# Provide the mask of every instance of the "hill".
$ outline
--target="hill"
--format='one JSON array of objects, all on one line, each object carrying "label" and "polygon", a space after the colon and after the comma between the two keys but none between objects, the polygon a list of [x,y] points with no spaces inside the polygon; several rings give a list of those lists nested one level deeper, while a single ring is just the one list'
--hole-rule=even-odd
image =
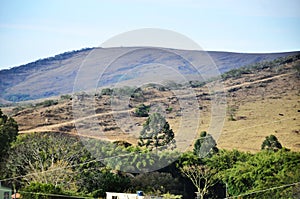
[{"label": "hill", "polygon": [[[213,99],[219,94],[210,90],[215,81],[211,81],[204,84],[192,84],[197,99],[198,107],[192,106],[191,108],[200,110],[201,116],[199,121],[189,120],[179,123],[183,117],[183,110],[178,97],[174,94],[174,90],[178,92],[185,90],[187,85],[180,85],[176,88],[170,89],[156,85],[146,85],[139,89],[128,87],[119,88],[114,91],[110,89],[100,89],[91,95],[87,93],[79,93],[73,96],[64,95],[60,97],[42,101],[36,104],[29,104],[17,107],[7,107],[2,111],[12,116],[20,124],[20,133],[43,132],[62,132],[77,136],[78,132],[85,137],[90,137],[112,141],[125,140],[136,145],[138,136],[146,117],[138,117],[135,110],[142,104],[149,106],[150,112],[154,112],[160,108],[174,131],[178,145],[188,143],[192,146],[195,136],[189,130],[191,126],[196,126],[199,122],[198,134],[202,131],[207,131],[217,139],[218,147],[228,149],[236,148],[245,151],[258,151],[264,138],[271,134],[276,135],[283,146],[296,151],[300,151],[300,129],[299,122],[300,106],[299,102],[300,78],[299,71],[300,59],[299,55],[275,60],[270,62],[260,62],[247,67],[242,67],[225,72],[223,76],[224,93],[226,97],[226,115],[219,123],[225,122],[221,132],[214,132],[212,121],[212,109]],[[113,101],[115,93],[129,93],[129,97],[124,106],[116,106],[120,101]],[[81,103],[80,99],[85,99],[86,104],[91,104],[92,108],[87,105],[76,108],[76,102]],[[79,118],[76,111],[85,113]],[[189,96],[182,97],[190,100]],[[126,122],[122,123],[124,117]]]},{"label": "hill", "polygon": [[[121,47],[119,48],[89,48],[76,51],[68,52],[45,59],[38,60],[34,62],[24,65],[5,70],[0,70],[0,103],[7,103],[7,101],[15,102],[50,97],[73,92],[73,86],[79,69],[82,63],[86,62],[94,70],[98,70],[107,65],[106,61],[113,58],[115,56],[126,52],[133,51],[137,52],[140,48],[136,47],[126,48]],[[163,51],[147,50],[140,58],[137,53],[132,56],[125,57],[118,66],[114,65],[115,69],[102,75],[105,81],[99,86],[110,86],[114,83],[119,81],[123,74],[127,74],[134,67],[141,64],[160,62],[164,59],[168,65],[178,66],[179,70],[190,75],[190,78],[193,79],[194,70],[192,70],[185,65],[179,57],[173,55],[180,53],[189,59],[186,61],[192,61],[198,56],[203,56],[206,52],[200,51],[195,51],[168,49],[171,53],[162,55]],[[223,73],[232,69],[251,64],[263,61],[269,61],[281,57],[298,54],[297,52],[275,53],[251,54],[243,53],[221,52],[212,52],[207,52],[212,59],[217,66],[220,72]],[[101,59],[86,59],[91,52],[96,53],[101,56]],[[197,69],[210,66],[196,65]],[[131,60],[137,60],[132,66]],[[141,71],[140,74],[149,72]],[[129,77],[133,79],[138,77]]]}]

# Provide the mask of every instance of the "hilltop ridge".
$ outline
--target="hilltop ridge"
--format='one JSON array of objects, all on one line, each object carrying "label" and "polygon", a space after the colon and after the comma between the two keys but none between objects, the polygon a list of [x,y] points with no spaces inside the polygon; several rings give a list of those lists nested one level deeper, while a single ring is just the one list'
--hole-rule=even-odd
[{"label": "hilltop ridge", "polygon": [[[49,58],[38,60],[37,61],[13,68],[0,71],[0,88],[1,92],[0,95],[1,103],[23,101],[61,95],[61,94],[72,93],[75,79],[79,69],[82,63],[93,50],[107,58],[114,56],[117,53],[125,52],[129,48],[125,47],[118,47],[114,48],[88,48],[60,54]],[[239,53],[225,52],[209,51],[207,52],[201,51],[179,50],[173,49],[167,49],[174,53],[179,52],[192,60],[200,54],[205,52],[211,58],[218,68],[221,74],[234,68],[238,68],[247,65],[263,61],[270,61],[280,57],[297,54],[299,52],[266,53]],[[119,73],[113,74],[105,74],[107,80],[104,86],[109,86],[114,82],[119,81],[120,75],[129,71],[133,68],[125,65],[123,66],[119,66]],[[135,64],[144,64],[153,61],[159,60],[161,55],[156,52],[151,52],[149,56],[138,62]],[[95,69],[103,67],[105,64],[100,61],[89,60],[89,64],[96,68]],[[167,64],[174,65],[178,65],[181,61],[171,56]],[[131,50],[139,49],[139,47],[130,47]],[[192,75],[192,71],[186,71]],[[179,68],[179,70],[184,70],[184,68]],[[202,66],[195,66],[201,68]]]}]

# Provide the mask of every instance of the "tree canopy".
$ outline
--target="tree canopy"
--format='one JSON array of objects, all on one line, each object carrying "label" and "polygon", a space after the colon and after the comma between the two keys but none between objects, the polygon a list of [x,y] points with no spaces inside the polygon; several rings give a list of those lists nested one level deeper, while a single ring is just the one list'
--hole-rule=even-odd
[{"label": "tree canopy", "polygon": [[140,146],[144,146],[151,150],[156,149],[165,149],[169,147],[173,148],[177,145],[175,145],[174,133],[169,124],[166,120],[161,114],[157,113],[152,113],[147,119],[140,134],[138,145]]},{"label": "tree canopy", "polygon": [[202,133],[201,131],[200,137],[196,140],[194,144],[194,148],[193,150],[195,155],[199,157],[199,158],[203,158],[208,155],[210,155],[218,150],[216,146],[217,145],[216,142],[212,136],[206,133],[208,132],[204,131]]},{"label": "tree canopy", "polygon": [[18,133],[18,126],[15,120],[14,119],[7,116],[2,113],[1,108],[0,110],[0,161],[6,155],[8,150],[9,150],[11,143],[16,140]]},{"label": "tree canopy", "polygon": [[261,146],[261,149],[264,150],[264,149],[268,150],[277,151],[282,148],[282,146],[280,142],[278,140],[276,136],[272,135],[268,136],[267,136],[263,142]]}]

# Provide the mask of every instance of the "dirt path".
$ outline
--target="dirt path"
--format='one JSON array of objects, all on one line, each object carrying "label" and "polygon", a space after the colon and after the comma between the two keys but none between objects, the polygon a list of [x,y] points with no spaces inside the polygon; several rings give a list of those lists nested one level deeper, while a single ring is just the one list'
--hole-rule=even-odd
[{"label": "dirt path", "polygon": [[117,111],[113,111],[105,113],[101,113],[88,116],[84,117],[69,121],[56,124],[48,125],[31,129],[23,131],[19,131],[19,133],[24,133],[41,132],[48,132],[55,131],[52,129],[72,124],[76,124],[74,123],[79,122],[88,119],[100,116],[110,115],[116,113],[124,113],[133,111],[135,109],[131,109],[129,110]]},{"label": "dirt path", "polygon": [[258,80],[250,82],[245,82],[241,84],[231,86],[223,88],[226,90],[229,90],[234,88],[238,88],[240,87],[249,85],[258,83],[271,80],[274,79],[281,78],[279,77],[287,76],[292,74],[294,73],[285,73],[287,74],[283,74],[271,77]]},{"label": "dirt path", "polygon": [[[27,130],[21,131],[19,131],[20,134],[36,132],[57,132],[54,130],[53,129],[65,126],[88,119],[101,116],[110,115],[117,113],[127,113],[135,110],[133,107],[132,109],[119,111],[113,111],[105,113],[101,113],[88,116],[69,121],[56,124],[48,125]],[[275,79],[293,74],[294,73],[286,73],[288,74],[283,74],[267,78],[254,81],[250,82],[247,82],[240,84],[227,87],[224,87],[224,90],[227,91],[231,89],[258,83]],[[158,101],[166,99],[165,97],[163,98],[158,98],[151,101]],[[184,97],[188,97],[188,94],[187,96]]]}]

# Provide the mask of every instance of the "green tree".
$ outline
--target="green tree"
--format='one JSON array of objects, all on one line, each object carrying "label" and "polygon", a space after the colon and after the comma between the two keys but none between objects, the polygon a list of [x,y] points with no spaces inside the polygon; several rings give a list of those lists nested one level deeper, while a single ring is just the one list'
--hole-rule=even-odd
[{"label": "green tree", "polygon": [[36,134],[31,134],[19,136],[16,142],[14,142],[9,152],[7,160],[5,165],[6,177],[11,177],[21,175],[27,175],[25,178],[17,179],[18,186],[28,185],[34,182],[38,182],[48,184],[52,184],[68,190],[77,190],[76,179],[77,174],[81,172],[80,170],[76,170],[70,165],[78,164],[86,160],[89,154],[82,146],[80,142],[76,138],[66,135],[57,134],[35,133]]},{"label": "green tree", "polygon": [[261,146],[261,149],[264,150],[268,150],[277,151],[282,148],[282,146],[280,142],[278,140],[276,136],[272,135],[268,136],[267,136],[263,142]]},{"label": "green tree", "polygon": [[113,173],[112,174],[109,170],[103,169],[101,170],[96,168],[92,169],[90,168],[85,171],[80,180],[82,180],[84,184],[83,188],[82,186],[82,191],[86,193],[90,193],[94,197],[105,197],[106,192],[124,192],[129,188],[130,182],[130,178],[128,177]]},{"label": "green tree", "polygon": [[149,172],[151,173],[146,173],[140,174],[131,179],[131,187],[132,191],[141,190],[142,190],[146,193],[151,194],[161,194],[170,192],[172,193],[177,192],[177,191],[181,185],[179,180],[178,178],[174,178],[170,173],[158,172]]},{"label": "green tree", "polygon": [[104,162],[107,167],[111,169],[117,170],[121,170],[134,173],[140,172],[141,173],[157,170],[158,168],[162,168],[172,163],[179,156],[178,152],[174,151],[161,151],[160,153],[150,152],[150,150],[146,148],[142,148],[135,146],[131,146],[126,148],[118,146],[110,156],[117,156],[119,157],[109,158],[105,159]]},{"label": "green tree", "polygon": [[218,153],[214,154],[212,157],[205,159],[207,165],[213,168],[217,169],[219,176],[222,176],[223,172],[224,172],[228,169],[229,169],[233,168],[236,163],[239,162],[246,162],[249,158],[253,156],[253,155],[249,153],[243,152],[236,150],[219,150]]},{"label": "green tree", "polygon": [[213,153],[218,151],[218,150],[216,146],[217,145],[216,142],[212,136],[206,133],[206,131],[204,131],[200,133],[200,137],[196,140],[194,144],[194,148],[193,150],[195,155],[201,158],[203,158],[208,155],[212,155]]},{"label": "green tree", "polygon": [[176,167],[179,168],[183,167],[184,166],[193,165],[197,164],[202,163],[200,158],[193,153],[194,152],[188,151],[181,154],[176,163]]},{"label": "green tree", "polygon": [[146,104],[142,104],[138,106],[137,106],[135,110],[135,116],[140,117],[147,117],[149,116],[150,106],[144,105]]},{"label": "green tree", "polygon": [[[239,161],[234,164],[232,168],[228,169],[223,173],[222,180],[223,182],[227,182],[230,195],[238,195],[257,191],[262,190],[293,183],[300,181],[300,152],[293,152],[281,149],[276,152],[267,150],[264,150],[251,156],[244,162]],[[290,187],[282,187],[284,188],[276,189],[252,195],[253,194],[249,195],[249,198],[287,198],[292,197],[293,194]]]},{"label": "green tree", "polygon": [[101,91],[101,95],[111,95],[113,92],[113,90],[109,88],[103,88]]},{"label": "green tree", "polygon": [[174,148],[176,147],[173,130],[171,129],[169,124],[166,120],[161,114],[157,113],[152,113],[147,119],[140,134],[138,145],[140,146],[144,146],[151,150],[156,149],[164,149],[169,147]]},{"label": "green tree", "polygon": [[34,182],[22,189],[20,192],[22,194],[22,198],[25,199],[54,199],[58,197],[56,196],[50,196],[47,194],[61,194],[63,193],[61,189],[60,188],[55,186],[52,184],[45,184],[37,182]]},{"label": "green tree", "polygon": [[18,133],[18,126],[15,120],[11,118],[8,117],[2,113],[1,108],[0,110],[0,161],[2,160],[5,155],[7,155],[7,153],[9,149],[12,142],[16,140]]}]

